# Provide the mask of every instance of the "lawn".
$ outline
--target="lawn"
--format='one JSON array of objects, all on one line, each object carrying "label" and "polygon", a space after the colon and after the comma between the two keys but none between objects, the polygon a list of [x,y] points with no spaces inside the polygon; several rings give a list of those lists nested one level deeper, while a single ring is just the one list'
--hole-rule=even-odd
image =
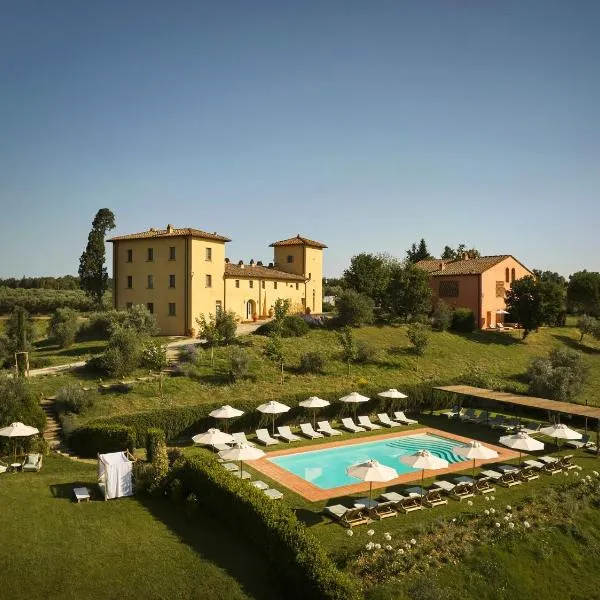
[{"label": "lawn", "polygon": [[92,488],[97,466],[51,456],[44,458],[44,468],[38,473],[0,474],[0,596],[11,600],[100,598],[131,599],[187,599],[202,598],[267,600],[281,596],[260,556],[231,530],[214,521],[198,510],[177,507],[165,500],[140,500],[136,498],[75,504],[67,497],[75,483],[82,483]]}]

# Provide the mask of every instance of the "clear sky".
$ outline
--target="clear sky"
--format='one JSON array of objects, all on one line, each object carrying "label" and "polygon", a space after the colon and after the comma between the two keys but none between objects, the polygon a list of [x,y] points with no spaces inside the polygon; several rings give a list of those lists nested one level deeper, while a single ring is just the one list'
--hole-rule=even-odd
[{"label": "clear sky", "polygon": [[597,0],[421,1],[379,0],[169,1],[0,0],[0,276],[75,274],[95,211],[104,206],[115,212],[119,234],[172,225],[216,231],[232,238],[227,255],[233,260],[271,260],[270,242],[299,234],[327,243],[325,273],[338,276],[356,252],[385,252],[402,257],[410,244],[424,236],[433,254],[463,242],[487,254],[511,253],[531,268],[553,269],[566,275],[582,268],[600,270],[600,4]]}]

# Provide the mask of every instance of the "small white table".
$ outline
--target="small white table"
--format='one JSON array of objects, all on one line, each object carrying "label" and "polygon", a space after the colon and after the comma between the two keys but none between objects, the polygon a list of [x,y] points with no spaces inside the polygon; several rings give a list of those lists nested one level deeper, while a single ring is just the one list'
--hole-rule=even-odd
[{"label": "small white table", "polygon": [[90,494],[89,490],[85,487],[77,487],[79,488],[74,488],[73,491],[75,497],[75,501],[78,503],[84,500],[89,502],[90,498]]},{"label": "small white table", "polygon": [[22,464],[17,462],[10,464],[10,469],[11,467],[12,472],[16,472],[22,469]]}]

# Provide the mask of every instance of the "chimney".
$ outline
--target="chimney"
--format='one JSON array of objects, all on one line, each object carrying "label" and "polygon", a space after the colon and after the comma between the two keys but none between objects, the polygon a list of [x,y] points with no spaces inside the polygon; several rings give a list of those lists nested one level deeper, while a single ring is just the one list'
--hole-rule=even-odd
[{"label": "chimney", "polygon": [[244,263],[241,259],[238,263],[238,266],[243,269],[244,267]]},{"label": "chimney", "polygon": [[229,258],[225,258],[225,263],[228,264],[229,264],[230,260]]},{"label": "chimney", "polygon": [[272,269],[274,268],[274,264],[271,262],[268,264],[268,268]]},{"label": "chimney", "polygon": [[466,261],[467,259],[468,261],[470,257],[469,256],[468,252],[464,252],[462,256],[462,259]]},{"label": "chimney", "polygon": [[155,230],[152,226],[149,230],[150,232],[154,232]]},{"label": "chimney", "polygon": [[444,261],[440,261],[439,266],[439,270],[441,271],[445,270],[445,263]]},{"label": "chimney", "polygon": [[254,259],[251,259],[249,263],[250,266],[254,266],[255,262]]},{"label": "chimney", "polygon": [[263,266],[263,262],[261,261],[257,261],[256,265],[259,266]]},{"label": "chimney", "polygon": [[174,228],[172,224],[168,224],[167,227],[167,233],[172,233]]}]

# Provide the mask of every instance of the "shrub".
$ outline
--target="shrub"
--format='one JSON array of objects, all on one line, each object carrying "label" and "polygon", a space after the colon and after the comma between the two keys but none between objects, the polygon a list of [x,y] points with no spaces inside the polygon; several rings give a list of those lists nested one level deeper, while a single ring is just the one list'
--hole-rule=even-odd
[{"label": "shrub", "polygon": [[372,323],[374,319],[374,304],[372,299],[353,290],[347,290],[337,298],[336,304],[336,308],[338,315],[338,320],[341,325],[359,326]]},{"label": "shrub", "polygon": [[34,334],[33,322],[28,311],[22,307],[16,306],[6,322],[5,327],[5,333],[9,341],[10,348],[12,352],[31,351]]},{"label": "shrub", "polygon": [[407,329],[407,335],[415,353],[419,356],[424,355],[426,349],[429,344],[430,336],[428,328],[424,325],[417,322],[409,325]]},{"label": "shrub", "polygon": [[165,435],[164,431],[158,428],[150,428],[146,434],[146,441],[147,461],[152,463],[154,475],[154,486],[159,486],[166,476],[169,469],[169,461],[167,451]]},{"label": "shrub", "polygon": [[83,390],[81,387],[75,384],[70,384],[58,390],[56,400],[57,411],[60,413],[65,412],[69,412],[79,414],[85,410],[92,407],[95,401],[95,397],[92,392]]},{"label": "shrub", "polygon": [[318,352],[307,352],[309,353],[302,354],[300,358],[299,371],[302,373],[322,373],[323,371],[325,361],[322,354]]},{"label": "shrub", "polygon": [[[14,422],[22,422],[37,428],[43,431],[45,424],[45,415],[36,398],[29,383],[24,379],[19,377],[15,378],[0,374],[0,428],[9,425]],[[0,438],[0,442],[4,441],[8,438]]]},{"label": "shrub", "polygon": [[432,314],[432,328],[437,331],[445,331],[451,327],[453,315],[452,311],[448,304],[441,300],[438,300]]},{"label": "shrub", "polygon": [[135,493],[138,494],[149,491],[153,488],[154,482],[154,470],[153,465],[142,461],[138,461],[133,464],[133,484]]},{"label": "shrub", "polygon": [[[140,335],[143,336],[150,336],[155,335],[158,331],[155,315],[149,312],[148,308],[144,305],[136,305],[126,311],[121,311],[118,313],[121,322],[119,323],[121,327],[132,329]],[[114,326],[113,331],[116,329]]]},{"label": "shrub", "polygon": [[281,336],[285,338],[297,337],[301,337],[307,334],[310,328],[303,318],[299,316],[287,315],[283,320],[281,326]]},{"label": "shrub", "polygon": [[59,308],[53,314],[50,321],[48,331],[48,337],[53,341],[61,348],[66,348],[72,345],[75,341],[77,332],[79,327],[78,320],[78,313],[70,308]]},{"label": "shrub", "polygon": [[4,366],[9,364],[11,356],[9,339],[4,335],[0,333],[0,370]]},{"label": "shrub", "polygon": [[595,337],[600,338],[600,321],[592,316],[587,315],[583,315],[578,319],[577,323],[577,327],[580,332],[580,342],[582,342],[585,334],[586,335],[592,334]]},{"label": "shrub", "polygon": [[143,351],[141,361],[143,366],[153,371],[161,372],[167,365],[167,346],[151,340],[146,345]]},{"label": "shrub", "polygon": [[338,341],[341,349],[341,358],[347,363],[348,369],[348,375],[350,375],[350,365],[352,361],[356,360],[357,352],[356,345],[351,327],[345,326],[337,334]]},{"label": "shrub", "polygon": [[356,343],[356,351],[355,358],[356,362],[362,364],[366,364],[374,361],[376,357],[376,350],[372,346],[361,340]]},{"label": "shrub", "polygon": [[69,438],[68,442],[69,446],[78,456],[85,457],[95,457],[99,453],[104,453],[128,450],[133,453],[135,449],[135,433],[133,429],[124,425],[104,423],[98,423],[85,426],[75,430]]},{"label": "shrub", "polygon": [[230,369],[229,372],[231,380],[234,382],[247,376],[249,372],[250,362],[250,358],[247,352],[243,349],[233,347],[229,354]]},{"label": "shrub", "polygon": [[102,357],[101,363],[108,374],[114,377],[122,377],[128,375],[140,366],[143,354],[143,342],[137,332],[129,328],[122,328],[117,330],[111,335],[106,349]]},{"label": "shrub", "polygon": [[297,518],[294,512],[283,502],[266,502],[263,493],[228,474],[213,457],[188,459],[177,475],[184,485],[186,493],[193,492],[206,509],[227,522],[235,522],[240,532],[257,546],[257,550],[263,552],[281,577],[286,580],[290,597],[318,600],[357,600],[360,596],[357,584],[347,574],[340,572],[316,539]]},{"label": "shrub", "polygon": [[213,314],[208,314],[208,319],[202,314],[200,318],[196,318],[196,322],[198,326],[198,337],[206,339],[206,344],[210,347],[221,345],[229,345],[235,341],[237,328],[236,315],[231,311],[225,311],[221,310]]},{"label": "shrub", "polygon": [[325,312],[333,312],[335,309],[335,305],[329,302],[323,302],[322,305],[322,311]]},{"label": "shrub", "polygon": [[95,312],[90,314],[87,320],[79,328],[76,338],[78,341],[101,340],[108,340],[116,325],[119,317],[118,311],[114,310],[109,311]]},{"label": "shrub", "polygon": [[467,308],[457,308],[452,315],[452,323],[451,328],[453,331],[465,333],[471,333],[475,328],[475,316],[472,310]]}]

